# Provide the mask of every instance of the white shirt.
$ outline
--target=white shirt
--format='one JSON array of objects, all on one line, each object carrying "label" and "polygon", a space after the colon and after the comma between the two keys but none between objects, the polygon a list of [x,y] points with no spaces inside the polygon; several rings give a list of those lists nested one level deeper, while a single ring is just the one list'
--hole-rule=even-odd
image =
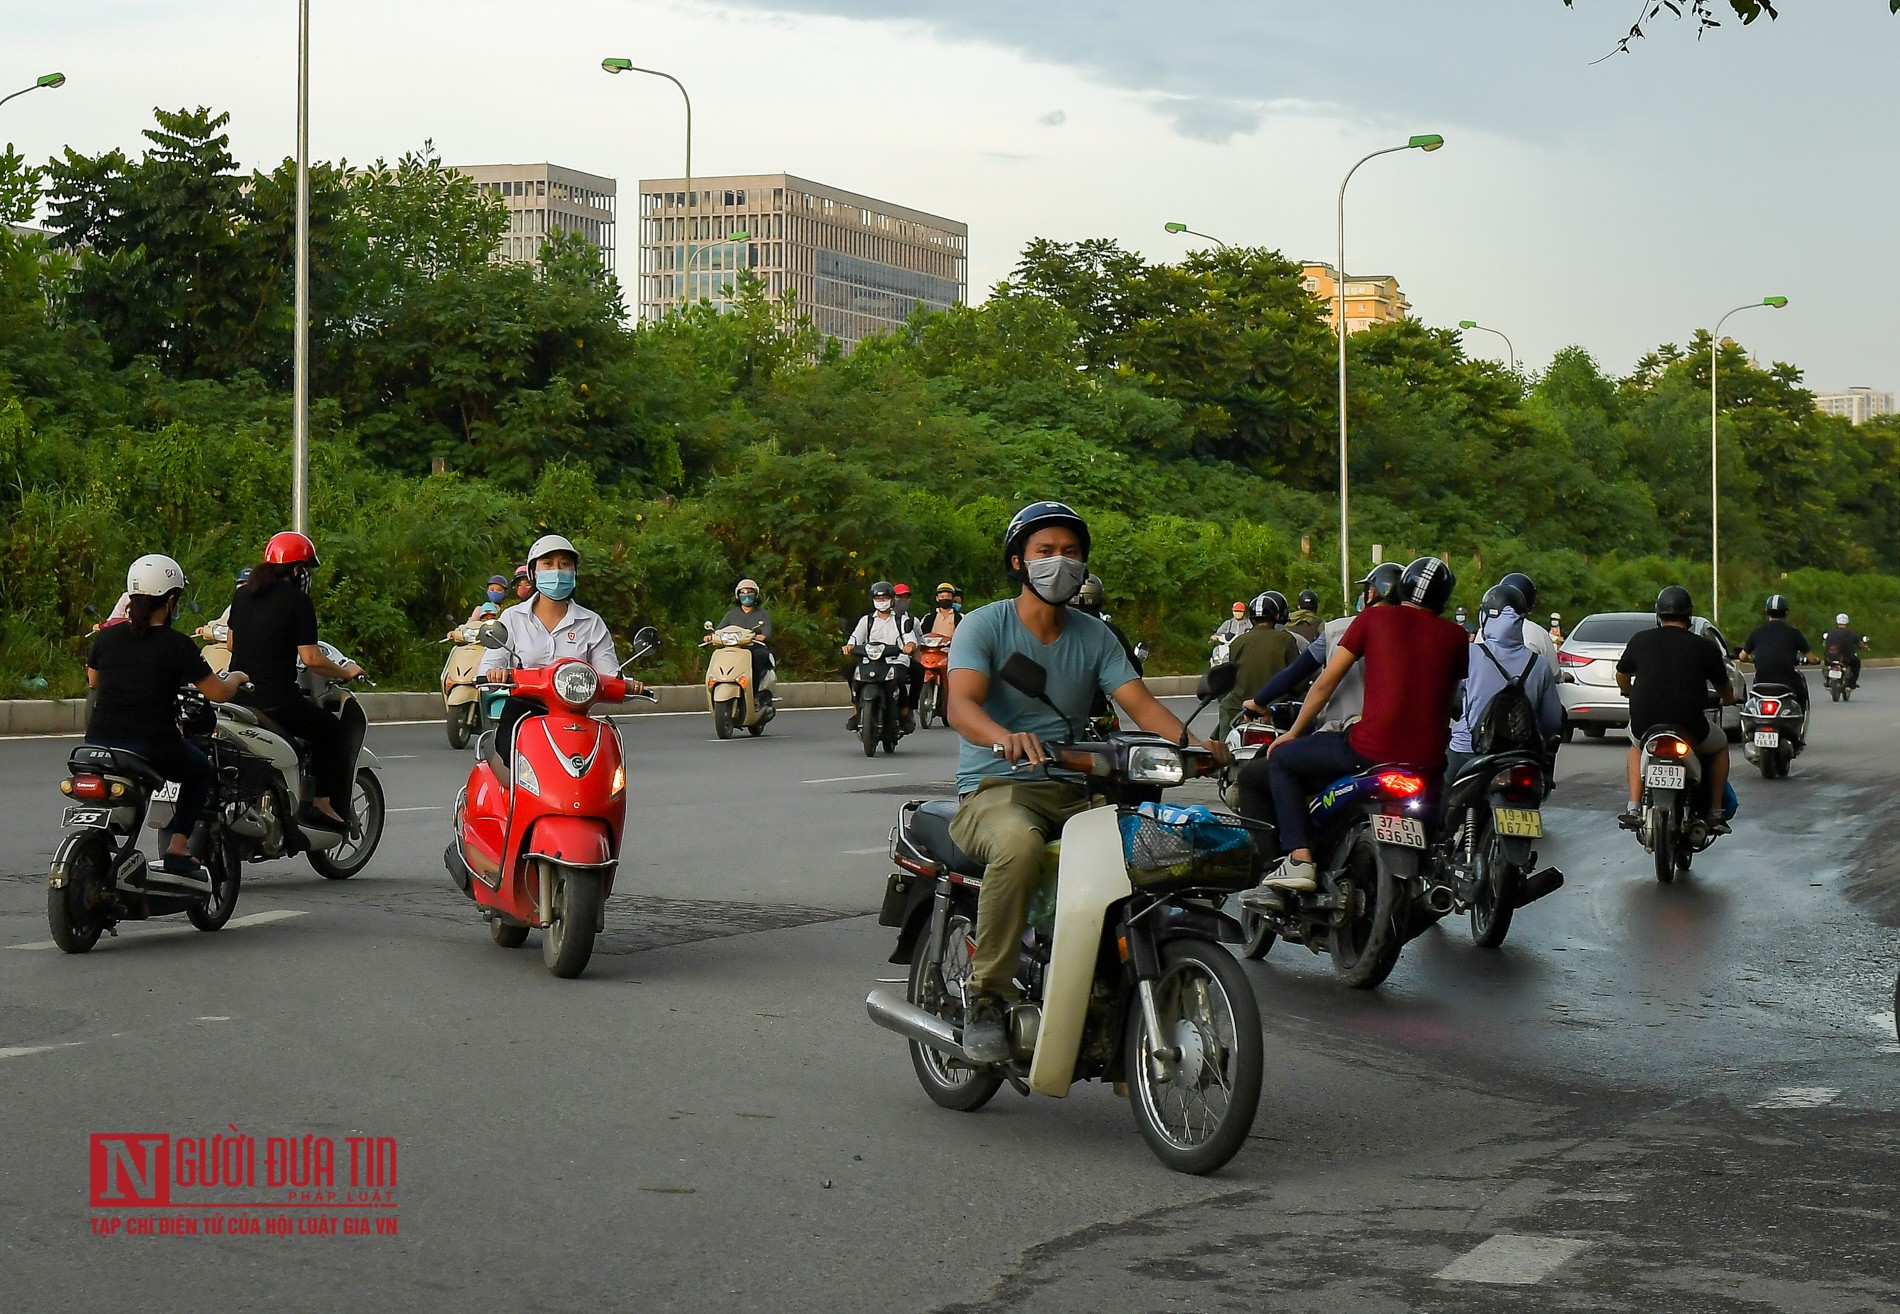
[{"label": "white shirt", "polygon": [[[546,667],[558,659],[572,657],[587,661],[601,674],[615,674],[618,668],[614,645],[607,625],[598,614],[570,600],[561,621],[551,631],[536,617],[531,601],[503,611],[498,621],[508,632],[508,651],[513,667],[527,669]],[[484,668],[494,669],[492,656]]]},{"label": "white shirt", "polygon": [[[911,631],[912,627],[908,617],[902,617],[889,612],[861,617],[849,641],[853,648],[861,651],[867,643],[880,643],[897,648],[914,641]],[[902,654],[891,654],[896,657]]]},{"label": "white shirt", "polygon": [[1522,642],[1526,648],[1540,657],[1554,678],[1558,671],[1557,642],[1545,628],[1527,619],[1522,626]]}]

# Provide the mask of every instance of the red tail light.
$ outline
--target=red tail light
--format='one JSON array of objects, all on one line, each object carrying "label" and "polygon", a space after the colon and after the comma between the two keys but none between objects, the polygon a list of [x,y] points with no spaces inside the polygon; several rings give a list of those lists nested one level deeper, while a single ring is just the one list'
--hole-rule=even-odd
[{"label": "red tail light", "polygon": [[1762,715],[1772,717],[1778,715],[1781,706],[1779,699],[1763,699],[1760,703],[1760,710]]},{"label": "red tail light", "polygon": [[1512,798],[1541,797],[1541,776],[1535,768],[1524,764],[1520,764],[1499,773],[1493,778],[1492,787]]},{"label": "red tail light", "polygon": [[1422,792],[1425,787],[1425,780],[1420,776],[1410,772],[1392,770],[1379,773],[1377,781],[1381,788],[1390,795],[1402,798],[1409,798]]},{"label": "red tail light", "polygon": [[1681,757],[1685,757],[1691,752],[1691,747],[1686,741],[1676,737],[1670,736],[1657,739],[1653,745],[1653,751],[1659,755]]},{"label": "red tail light", "polygon": [[1271,743],[1276,737],[1276,733],[1271,727],[1259,725],[1242,726],[1241,735],[1241,741],[1243,746],[1265,745]]},{"label": "red tail light", "polygon": [[83,774],[72,777],[72,797],[90,800],[104,800],[107,796],[107,784],[101,776]]},{"label": "red tail light", "polygon": [[1566,651],[1560,651],[1558,657],[1560,665],[1570,667],[1589,666],[1594,659],[1589,657],[1579,655]]}]

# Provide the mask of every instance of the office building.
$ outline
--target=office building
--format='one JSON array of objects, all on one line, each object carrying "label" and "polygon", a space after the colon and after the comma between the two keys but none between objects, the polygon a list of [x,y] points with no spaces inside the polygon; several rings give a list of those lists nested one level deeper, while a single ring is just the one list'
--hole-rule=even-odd
[{"label": "office building", "polygon": [[498,196],[506,207],[510,225],[498,244],[498,255],[504,260],[521,263],[539,263],[541,244],[555,231],[578,232],[600,251],[604,268],[614,270],[616,182],[612,179],[546,163],[455,166],[485,191]]},{"label": "office building", "polygon": [[849,347],[871,335],[903,327],[916,305],[939,311],[964,302],[967,294],[967,224],[782,173],[694,178],[690,204],[684,178],[643,180],[640,185],[639,302],[643,316],[656,319],[675,307],[707,299],[718,305],[730,300],[740,268],[755,274],[775,301],[789,293],[819,331]]},{"label": "office building", "polygon": [[[1358,332],[1375,324],[1394,322],[1409,318],[1410,304],[1401,292],[1396,277],[1389,275],[1362,275],[1347,277],[1345,289],[1346,313],[1348,333]],[[1335,267],[1323,262],[1306,262],[1303,267],[1302,284],[1305,290],[1321,302],[1328,325],[1336,325],[1339,295],[1339,275]]]},{"label": "office building", "polygon": [[1891,414],[1895,411],[1894,394],[1862,386],[1815,394],[1816,406],[1825,413],[1848,418],[1853,425],[1860,425],[1875,416]]}]

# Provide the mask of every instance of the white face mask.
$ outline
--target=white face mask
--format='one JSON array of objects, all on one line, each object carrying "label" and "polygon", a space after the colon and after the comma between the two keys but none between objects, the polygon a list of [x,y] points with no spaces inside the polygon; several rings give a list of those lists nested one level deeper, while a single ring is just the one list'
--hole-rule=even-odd
[{"label": "white face mask", "polygon": [[874,600],[873,606],[878,612],[883,613],[889,612],[892,608],[893,604],[893,600],[889,598],[879,598]]},{"label": "white face mask", "polygon": [[1039,598],[1052,605],[1065,606],[1076,597],[1087,577],[1087,563],[1065,556],[1051,556],[1028,561],[1025,565],[1025,573],[1029,585]]}]

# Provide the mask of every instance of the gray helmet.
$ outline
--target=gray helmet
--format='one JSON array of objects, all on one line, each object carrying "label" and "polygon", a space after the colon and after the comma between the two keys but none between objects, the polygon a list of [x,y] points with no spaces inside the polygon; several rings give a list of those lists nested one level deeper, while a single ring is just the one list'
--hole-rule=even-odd
[{"label": "gray helmet", "polygon": [[1086,578],[1074,601],[1074,605],[1092,614],[1099,614],[1105,603],[1105,586],[1099,577],[1091,573]]}]

